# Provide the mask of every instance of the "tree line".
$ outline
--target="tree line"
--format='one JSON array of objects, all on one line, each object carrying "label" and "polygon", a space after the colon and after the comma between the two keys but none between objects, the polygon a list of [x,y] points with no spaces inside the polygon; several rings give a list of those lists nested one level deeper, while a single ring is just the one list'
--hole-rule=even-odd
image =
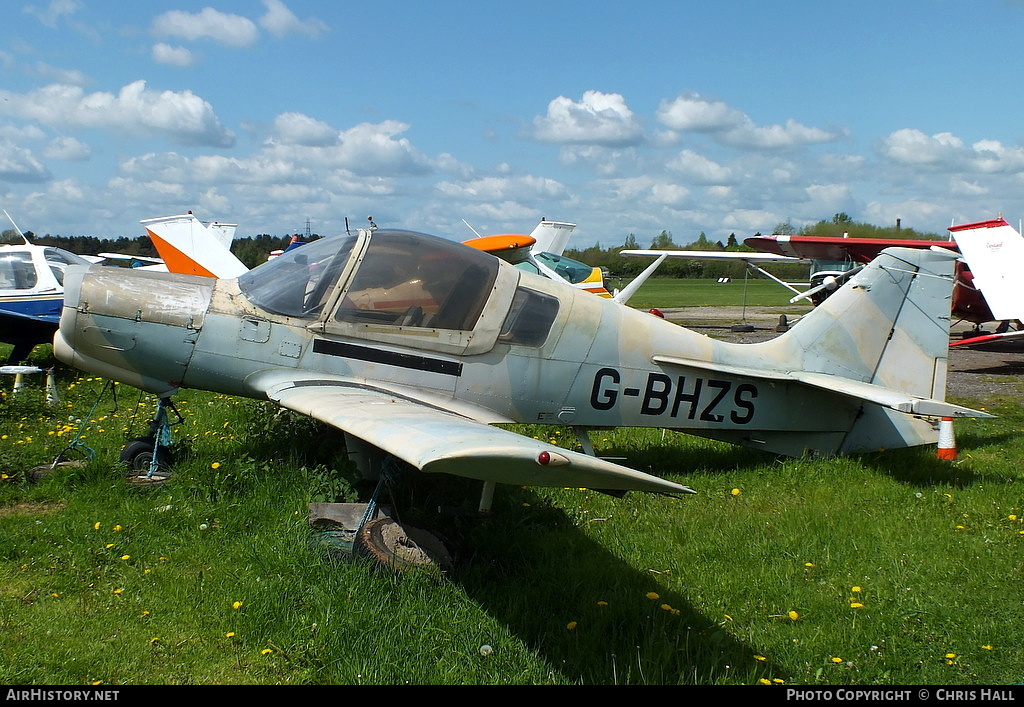
[{"label": "tree line", "polygon": [[[682,244],[676,244],[670,231],[663,230],[648,241],[632,233],[627,235],[622,245],[604,249],[599,244],[586,248],[566,249],[565,255],[595,267],[600,267],[611,276],[626,279],[635,277],[651,262],[652,258],[621,255],[621,251],[642,249],[659,250],[683,250],[733,252],[757,252],[739,240],[735,233],[730,234],[725,242],[711,240],[701,231],[695,240]],[[789,221],[778,223],[772,231],[772,235],[794,235],[861,238],[941,240],[944,236],[903,227],[900,223],[886,228],[855,221],[845,213],[837,213],[829,220],[824,220],[797,228]],[[737,262],[667,258],[659,268],[654,277],[679,278],[698,278],[743,277],[745,266]],[[807,265],[772,265],[771,272],[784,280],[806,278],[808,274]],[[760,236],[761,232],[750,235]]]},{"label": "tree line", "polygon": [[[636,276],[651,262],[650,258],[621,255],[621,251],[641,249],[754,252],[732,232],[725,241],[711,241],[703,231],[691,242],[677,244],[671,232],[663,230],[648,240],[633,233],[626,235],[622,245],[604,248],[598,243],[590,247],[567,249],[564,254],[568,257],[602,269],[611,276],[628,279]],[[925,239],[939,240],[945,237],[932,233],[923,233],[904,227],[898,222],[894,226],[882,227],[855,221],[845,213],[836,213],[832,218],[797,228],[788,221],[777,224],[771,233],[781,235],[808,235],[838,237],[846,235],[852,238]],[[35,245],[51,245],[79,254],[91,255],[108,252],[147,257],[158,257],[156,250],[147,235],[134,238],[122,237],[113,239],[88,236],[37,236],[29,230],[26,235]],[[744,277],[743,263],[689,260],[681,258],[668,258],[659,268],[655,276],[670,278],[695,278]],[[316,240],[318,235],[297,234],[281,236],[261,235],[236,237],[230,249],[247,267],[252,268],[266,261],[270,251],[284,249],[295,236],[302,240]],[[797,279],[807,276],[807,267],[802,265],[773,266],[772,271],[777,277]],[[22,242],[13,229],[7,229],[0,236],[3,243]]]}]

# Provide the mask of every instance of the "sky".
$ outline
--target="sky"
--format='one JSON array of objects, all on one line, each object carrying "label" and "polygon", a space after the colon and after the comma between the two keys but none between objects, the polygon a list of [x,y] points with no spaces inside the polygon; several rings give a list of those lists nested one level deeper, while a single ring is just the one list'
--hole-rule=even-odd
[{"label": "sky", "polygon": [[945,234],[948,225],[1002,216],[1016,226],[1024,216],[1024,0],[700,1],[519,0],[514,3],[393,0],[223,0],[187,1],[10,0],[0,14],[0,204],[23,230],[52,235],[140,236],[142,219],[193,212],[201,219],[238,223],[238,235],[303,233],[336,234],[374,221],[380,227],[411,229],[462,240],[479,233],[529,233],[541,218],[577,223],[570,247],[620,246],[631,233],[643,247],[664,229],[682,246],[704,233],[711,241],[773,232],[780,223],[799,228],[843,212],[858,222]]}]

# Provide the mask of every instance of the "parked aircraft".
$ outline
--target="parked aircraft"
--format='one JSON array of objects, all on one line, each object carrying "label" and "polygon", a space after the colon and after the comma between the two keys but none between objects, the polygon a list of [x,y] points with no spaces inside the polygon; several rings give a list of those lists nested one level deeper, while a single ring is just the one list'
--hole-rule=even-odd
[{"label": "parked aircraft", "polygon": [[963,284],[964,288],[970,286],[982,295],[991,321],[1002,322],[996,332],[976,335],[953,342],[953,346],[972,347],[994,344],[1024,338],[1024,291],[1017,268],[1024,260],[1024,237],[1004,220],[1000,218],[991,220],[949,227],[950,231],[969,268],[970,281]]},{"label": "parked aircraft", "polygon": [[[369,450],[359,467],[371,475],[386,454],[422,472],[452,474],[485,481],[485,495],[498,483],[671,493],[692,493],[689,487],[594,456],[586,429],[621,426],[664,427],[780,454],[837,454],[936,443],[939,418],[989,415],[944,402],[949,298],[954,260],[948,254],[902,249],[888,250],[784,335],[762,344],[740,344],[718,341],[616,303],[515,268],[480,251],[449,240],[410,231],[361,230],[353,234],[323,239],[281,255],[233,280],[121,269],[75,268],[66,277],[66,298],[54,352],[66,364],[152,392],[165,404],[181,387],[270,400],[339,428],[353,449]],[[573,426],[584,452],[571,451],[493,425],[523,422]]]},{"label": "parked aircraft", "polygon": [[14,364],[24,361],[36,345],[51,342],[58,325],[63,300],[63,280],[66,269],[72,265],[88,265],[90,260],[56,247],[33,245],[5,210],[4,212],[23,242],[19,244],[0,244],[0,341],[15,346],[8,357],[8,362]]}]

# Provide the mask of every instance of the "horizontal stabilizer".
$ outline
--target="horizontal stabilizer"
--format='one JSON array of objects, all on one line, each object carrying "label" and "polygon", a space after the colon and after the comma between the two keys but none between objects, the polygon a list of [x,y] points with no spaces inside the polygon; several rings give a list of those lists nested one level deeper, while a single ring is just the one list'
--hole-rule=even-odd
[{"label": "horizontal stabilizer", "polygon": [[878,405],[904,413],[929,417],[954,417],[991,418],[990,414],[938,400],[912,395],[875,384],[857,381],[830,374],[800,371],[777,371],[720,364],[692,359],[657,355],[652,358],[655,363],[674,365],[705,370],[720,374],[759,378],[767,381],[799,383]]}]

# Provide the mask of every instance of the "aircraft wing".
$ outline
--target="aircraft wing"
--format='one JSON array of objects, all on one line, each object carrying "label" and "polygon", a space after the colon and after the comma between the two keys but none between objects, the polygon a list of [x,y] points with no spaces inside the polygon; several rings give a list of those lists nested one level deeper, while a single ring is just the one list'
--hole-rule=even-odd
[{"label": "aircraft wing", "polygon": [[1001,344],[1019,344],[1024,338],[1024,330],[1015,330],[999,333],[983,334],[951,342],[949,346],[962,349],[997,347]]},{"label": "aircraft wing", "polygon": [[597,490],[632,490],[672,494],[695,493],[687,487],[595,457],[565,449],[463,416],[399,393],[339,379],[293,379],[272,382],[264,388],[270,399],[286,408],[312,417],[362,439],[399,458],[426,473],[447,473],[485,481],[532,486],[591,488]]},{"label": "aircraft wing", "polygon": [[698,260],[712,260],[735,261],[758,263],[797,263],[804,262],[803,258],[760,252],[723,251],[671,250],[640,250],[632,249],[620,251],[621,255],[634,256],[650,256],[654,257],[662,255]]}]

